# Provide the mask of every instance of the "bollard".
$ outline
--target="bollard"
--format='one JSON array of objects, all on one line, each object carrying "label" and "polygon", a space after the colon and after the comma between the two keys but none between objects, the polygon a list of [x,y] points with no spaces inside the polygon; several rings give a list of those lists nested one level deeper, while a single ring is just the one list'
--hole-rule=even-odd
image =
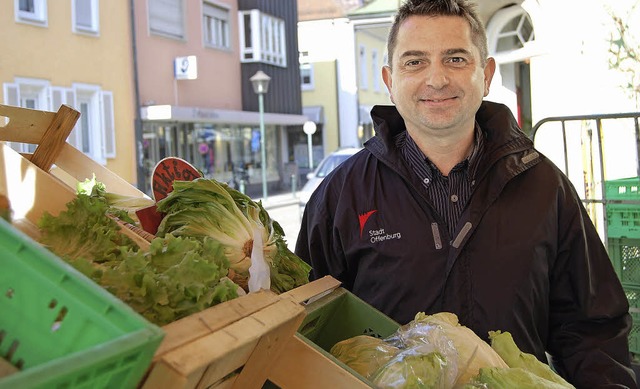
[{"label": "bollard", "polygon": [[291,181],[292,195],[295,199],[296,195],[296,190],[297,188],[296,175],[294,174],[291,175]]},{"label": "bollard", "polygon": [[243,179],[241,179],[239,183],[239,191],[243,194],[245,194],[245,180]]}]

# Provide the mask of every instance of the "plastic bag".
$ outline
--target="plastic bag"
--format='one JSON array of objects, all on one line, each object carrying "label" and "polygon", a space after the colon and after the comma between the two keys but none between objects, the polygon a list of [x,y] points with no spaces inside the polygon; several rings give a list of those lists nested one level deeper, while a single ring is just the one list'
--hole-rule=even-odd
[{"label": "plastic bag", "polygon": [[270,269],[268,264],[264,257],[264,248],[261,230],[257,226],[253,226],[253,244],[251,256],[251,264],[249,268],[249,275],[248,286],[249,292],[256,292],[262,289],[269,290],[270,288]]}]

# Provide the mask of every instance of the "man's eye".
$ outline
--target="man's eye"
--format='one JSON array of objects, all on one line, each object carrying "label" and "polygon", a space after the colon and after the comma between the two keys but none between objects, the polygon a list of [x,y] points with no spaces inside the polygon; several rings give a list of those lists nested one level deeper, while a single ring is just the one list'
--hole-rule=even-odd
[{"label": "man's eye", "polygon": [[405,66],[416,66],[421,64],[421,61],[419,60],[410,60],[405,63]]},{"label": "man's eye", "polygon": [[464,58],[460,57],[452,57],[450,58],[449,58],[448,62],[456,64],[462,64],[466,62],[466,61]]}]

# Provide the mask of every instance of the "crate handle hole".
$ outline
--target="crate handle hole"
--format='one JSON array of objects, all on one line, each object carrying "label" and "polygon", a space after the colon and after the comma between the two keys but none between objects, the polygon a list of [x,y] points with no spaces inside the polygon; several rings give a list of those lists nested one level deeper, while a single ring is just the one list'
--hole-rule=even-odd
[{"label": "crate handle hole", "polygon": [[10,299],[13,298],[15,292],[13,288],[9,288],[5,293],[5,296]]},{"label": "crate handle hole", "polygon": [[58,331],[61,328],[63,320],[64,320],[68,312],[68,310],[66,307],[62,307],[62,308],[59,312],[54,322],[51,327],[51,331],[54,332]]},{"label": "crate handle hole", "polygon": [[57,305],[57,300],[53,299],[49,302],[48,308],[49,306],[49,309],[54,309]]}]

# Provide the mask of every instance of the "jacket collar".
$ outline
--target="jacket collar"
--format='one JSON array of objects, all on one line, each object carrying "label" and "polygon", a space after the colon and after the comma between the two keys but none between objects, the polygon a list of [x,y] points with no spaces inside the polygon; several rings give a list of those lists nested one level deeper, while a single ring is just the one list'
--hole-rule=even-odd
[{"label": "jacket collar", "polygon": [[[487,153],[515,151],[533,147],[533,142],[520,130],[515,119],[507,106],[499,103],[483,101],[476,115],[476,121],[485,134],[487,142]],[[371,114],[377,136],[366,142],[365,146],[377,149],[383,148],[388,153],[395,149],[395,137],[406,129],[404,121],[395,107],[391,106],[375,105],[372,110]]]}]

